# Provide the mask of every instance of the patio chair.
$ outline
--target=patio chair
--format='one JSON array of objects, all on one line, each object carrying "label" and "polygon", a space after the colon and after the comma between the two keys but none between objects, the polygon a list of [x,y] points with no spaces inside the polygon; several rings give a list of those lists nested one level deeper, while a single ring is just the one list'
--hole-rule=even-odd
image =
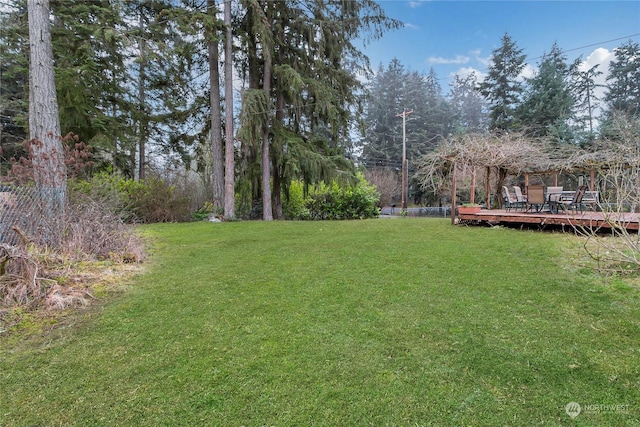
[{"label": "patio chair", "polygon": [[538,212],[542,211],[546,203],[544,190],[544,186],[540,185],[532,185],[527,187],[527,194],[526,211],[528,212],[534,210]]},{"label": "patio chair", "polygon": [[524,195],[523,194],[521,188],[518,186],[513,186],[513,189],[516,196],[518,202],[522,204],[524,206],[526,205],[527,197]]},{"label": "patio chair", "polygon": [[546,196],[549,207],[551,213],[557,213],[558,209],[558,202],[562,199],[563,195],[563,187],[557,186],[547,186]]},{"label": "patio chair", "polygon": [[570,200],[561,200],[557,202],[559,208],[562,208],[566,213],[568,209],[571,209],[577,211],[579,208],[581,213],[583,212],[583,205],[582,201],[586,191],[586,185],[580,185],[574,194],[573,198]]},{"label": "patio chair", "polygon": [[512,208],[519,209],[517,208],[525,206],[520,202],[519,202],[515,194],[509,190],[507,186],[502,186],[502,195],[504,203],[505,210],[508,211]]},{"label": "patio chair", "polygon": [[548,201],[556,201],[560,200],[562,195],[563,189],[563,187],[559,186],[548,186],[546,192]]}]

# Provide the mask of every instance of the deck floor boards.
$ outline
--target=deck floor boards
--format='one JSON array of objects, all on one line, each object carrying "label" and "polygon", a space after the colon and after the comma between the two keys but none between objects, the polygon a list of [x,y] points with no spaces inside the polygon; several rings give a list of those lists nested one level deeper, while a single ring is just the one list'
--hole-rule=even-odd
[{"label": "deck floor boards", "polygon": [[562,212],[554,214],[548,211],[538,212],[528,212],[509,210],[492,209],[490,210],[483,210],[474,214],[461,214],[457,215],[458,219],[465,222],[472,221],[494,225],[538,225],[542,227],[549,225],[556,226],[575,226],[595,228],[610,228],[613,226],[622,226],[629,230],[633,230],[638,231],[640,224],[640,213],[634,213],[602,212],[593,211],[575,212]]}]

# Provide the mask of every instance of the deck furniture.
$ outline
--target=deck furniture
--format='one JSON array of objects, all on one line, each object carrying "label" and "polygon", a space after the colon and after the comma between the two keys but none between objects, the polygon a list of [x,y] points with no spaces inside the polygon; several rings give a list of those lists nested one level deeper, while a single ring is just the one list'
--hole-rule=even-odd
[{"label": "deck furniture", "polygon": [[557,202],[557,206],[567,212],[567,210],[574,210],[577,212],[578,208],[582,214],[583,210],[583,200],[587,187],[584,185],[582,185],[577,188],[571,200],[561,200]]},{"label": "deck furniture", "polygon": [[551,213],[557,213],[558,209],[557,205],[559,201],[566,197],[564,190],[563,192],[563,187],[555,186],[548,186],[546,193],[546,199]]},{"label": "deck furniture", "polygon": [[513,186],[513,189],[516,196],[518,202],[524,205],[526,205],[527,197],[524,195],[523,194],[521,188],[518,186]]},{"label": "deck furniture", "polygon": [[525,209],[525,204],[519,201],[515,193],[509,190],[507,186],[502,186],[502,195],[504,202],[505,206],[505,210],[508,211],[513,208],[517,210],[519,208]]},{"label": "deck furniture", "polygon": [[547,202],[545,196],[545,191],[543,185],[531,185],[527,187],[527,191],[526,212],[541,212]]}]

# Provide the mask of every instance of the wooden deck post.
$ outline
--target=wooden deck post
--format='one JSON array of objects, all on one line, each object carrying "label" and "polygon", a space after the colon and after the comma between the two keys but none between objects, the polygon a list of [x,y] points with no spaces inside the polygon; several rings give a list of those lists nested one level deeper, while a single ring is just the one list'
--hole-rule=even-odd
[{"label": "wooden deck post", "polygon": [[471,173],[470,194],[470,198],[469,203],[474,204],[475,202],[475,195],[476,179],[475,168],[472,164],[471,167]]},{"label": "wooden deck post", "polygon": [[490,204],[491,200],[490,196],[491,186],[490,178],[491,174],[491,169],[490,167],[486,167],[486,175],[485,190],[486,198],[485,203],[486,209],[491,209],[492,207]]},{"label": "wooden deck post", "polygon": [[452,225],[455,224],[455,220],[456,214],[455,216],[456,206],[456,195],[457,191],[456,186],[456,170],[457,166],[455,162],[453,164],[451,176],[452,177],[451,188],[451,211],[450,216]]}]

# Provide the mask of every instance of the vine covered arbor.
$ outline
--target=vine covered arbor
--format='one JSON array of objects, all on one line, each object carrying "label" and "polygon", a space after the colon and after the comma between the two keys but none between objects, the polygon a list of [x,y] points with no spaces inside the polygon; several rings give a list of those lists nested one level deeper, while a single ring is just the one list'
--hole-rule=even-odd
[{"label": "vine covered arbor", "polygon": [[457,203],[483,204],[488,209],[502,208],[501,187],[507,185],[519,185],[525,188],[530,184],[542,184],[573,189],[582,184],[586,185],[590,191],[598,191],[600,195],[599,208],[623,211],[635,210],[640,204],[640,143],[638,128],[619,126],[616,138],[595,140],[587,148],[571,144],[558,144],[544,139],[532,138],[520,133],[459,134],[447,139],[433,152],[421,159],[418,172],[418,178],[424,190],[434,192],[444,198],[450,198],[453,222]]}]

